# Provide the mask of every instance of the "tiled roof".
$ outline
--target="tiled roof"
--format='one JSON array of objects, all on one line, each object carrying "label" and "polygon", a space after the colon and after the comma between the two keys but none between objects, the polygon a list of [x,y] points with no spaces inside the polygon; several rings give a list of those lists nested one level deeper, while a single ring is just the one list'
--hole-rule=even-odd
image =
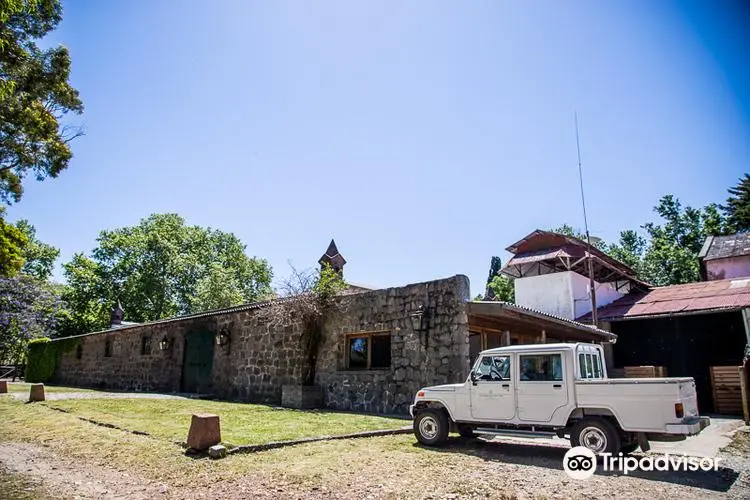
[{"label": "tiled roof", "polygon": [[[655,288],[645,293],[632,293],[598,309],[598,319],[606,321],[697,313],[731,311],[750,307],[750,279],[727,279],[720,280],[669,286]],[[589,321],[592,317],[588,314],[577,319],[581,321]]]},{"label": "tiled roof", "polygon": [[750,255],[750,233],[739,233],[733,235],[708,237],[699,255],[704,261],[718,259]]}]

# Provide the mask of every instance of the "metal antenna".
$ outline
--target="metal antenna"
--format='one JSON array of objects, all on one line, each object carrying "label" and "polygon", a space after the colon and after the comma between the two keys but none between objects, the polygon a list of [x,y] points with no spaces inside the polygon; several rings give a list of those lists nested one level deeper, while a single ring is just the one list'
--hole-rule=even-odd
[{"label": "metal antenna", "polygon": [[596,289],[593,270],[593,260],[591,240],[588,227],[584,191],[582,172],[582,163],[581,159],[578,120],[576,111],[575,116],[576,139],[578,162],[578,167],[580,187],[584,221],[585,231],[587,241],[588,267],[590,294],[592,313],[592,322],[594,326],[598,328],[598,315],[596,301]]}]

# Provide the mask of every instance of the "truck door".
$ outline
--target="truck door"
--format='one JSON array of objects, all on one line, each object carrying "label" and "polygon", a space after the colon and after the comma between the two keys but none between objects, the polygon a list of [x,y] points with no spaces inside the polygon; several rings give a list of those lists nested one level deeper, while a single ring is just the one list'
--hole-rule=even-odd
[{"label": "truck door", "polygon": [[568,404],[568,394],[567,385],[574,382],[566,380],[563,354],[559,353],[545,353],[523,354],[518,356],[517,410],[519,420],[541,422],[549,422],[556,410]]},{"label": "truck door", "polygon": [[470,391],[472,419],[490,421],[513,419],[515,413],[515,397],[514,384],[512,380],[511,355],[485,355],[476,366]]}]

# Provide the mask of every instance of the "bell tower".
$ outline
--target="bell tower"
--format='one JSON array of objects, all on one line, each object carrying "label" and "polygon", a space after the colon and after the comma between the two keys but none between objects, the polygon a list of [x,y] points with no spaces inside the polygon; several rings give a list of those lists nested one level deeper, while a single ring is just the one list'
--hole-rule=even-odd
[{"label": "bell tower", "polygon": [[343,268],[346,263],[346,261],[339,252],[333,239],[332,239],[327,250],[318,261],[321,266],[321,270],[327,264],[341,276],[343,277]]}]

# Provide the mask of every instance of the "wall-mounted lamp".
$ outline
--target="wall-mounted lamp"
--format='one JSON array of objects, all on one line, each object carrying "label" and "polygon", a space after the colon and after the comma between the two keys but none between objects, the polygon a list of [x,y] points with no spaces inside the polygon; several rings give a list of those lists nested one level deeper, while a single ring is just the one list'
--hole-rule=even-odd
[{"label": "wall-mounted lamp", "polygon": [[412,328],[415,332],[421,332],[426,330],[426,326],[429,324],[425,322],[427,312],[424,305],[420,305],[415,312],[410,313],[409,318],[411,322]]},{"label": "wall-mounted lamp", "polygon": [[224,329],[217,333],[215,337],[216,344],[220,346],[224,346],[228,344],[230,340],[230,336],[226,329]]},{"label": "wall-mounted lamp", "polygon": [[424,344],[427,348],[429,344],[429,337],[428,333],[431,319],[431,311],[422,304],[414,312],[410,313],[409,317],[413,331],[424,335]]},{"label": "wall-mounted lamp", "polygon": [[160,350],[165,351],[169,350],[171,347],[172,343],[171,339],[170,339],[165,336],[162,339],[159,343],[159,346]]}]

